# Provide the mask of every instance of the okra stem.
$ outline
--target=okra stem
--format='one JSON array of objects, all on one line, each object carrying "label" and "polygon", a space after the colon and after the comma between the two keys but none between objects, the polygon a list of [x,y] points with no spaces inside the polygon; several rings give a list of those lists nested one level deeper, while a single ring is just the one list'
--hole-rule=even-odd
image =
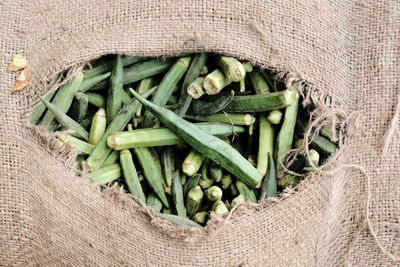
[{"label": "okra stem", "polygon": [[274,110],[270,112],[269,113],[267,118],[270,123],[276,125],[280,123],[283,116],[283,113],[279,110]]},{"label": "okra stem", "polygon": [[242,64],[236,59],[232,57],[221,56],[217,56],[217,63],[220,68],[226,76],[230,81],[237,82],[244,78],[246,72]]},{"label": "okra stem", "polygon": [[207,94],[209,95],[213,95],[217,94],[225,87],[231,83],[231,82],[220,70],[216,69],[216,70],[212,72],[206,76],[203,83],[203,87]]},{"label": "okra stem", "polygon": [[205,92],[203,86],[204,79],[203,77],[199,77],[188,86],[187,91],[188,94],[195,99],[197,99],[206,93]]},{"label": "okra stem", "polygon": [[205,156],[193,149],[189,153],[184,160],[182,165],[182,169],[183,173],[184,173],[190,177],[196,173],[200,168],[205,158]]}]

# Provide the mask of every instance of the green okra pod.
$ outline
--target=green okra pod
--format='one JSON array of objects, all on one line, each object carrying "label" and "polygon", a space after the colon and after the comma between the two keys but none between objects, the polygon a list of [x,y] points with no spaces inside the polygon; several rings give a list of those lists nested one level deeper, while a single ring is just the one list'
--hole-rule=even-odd
[{"label": "green okra pod", "polygon": [[117,151],[113,150],[108,156],[104,162],[103,163],[101,167],[103,167],[116,163],[119,159],[119,151]]},{"label": "green okra pod", "polygon": [[209,95],[213,95],[217,94],[224,88],[230,84],[231,82],[224,74],[224,73],[217,69],[212,72],[208,74],[205,78],[203,83],[203,87],[207,94]]},{"label": "green okra pod", "polygon": [[292,92],[296,95],[295,101],[289,106],[285,110],[284,120],[282,124],[281,128],[277,137],[275,148],[275,159],[277,171],[278,172],[283,169],[283,165],[285,161],[286,157],[286,153],[292,146],[295,127],[298,110],[298,104],[299,100],[298,91],[296,88],[293,88],[289,91]]},{"label": "green okra pod", "polygon": [[147,148],[136,148],[134,151],[141,165],[143,170],[144,176],[146,180],[152,189],[154,193],[167,208],[169,208],[169,204],[165,195],[163,186],[164,182],[164,178],[160,162],[155,158],[155,154]]},{"label": "green okra pod", "polygon": [[234,198],[231,202],[231,208],[235,208],[238,205],[245,202],[246,200],[244,196],[240,194],[238,196]]},{"label": "green okra pod", "polygon": [[199,100],[193,100],[187,112],[190,114],[197,115],[204,115],[202,116],[210,115],[214,114],[222,110],[232,101],[234,95],[233,91],[230,95],[224,96],[219,97],[219,98],[212,102],[207,102]]},{"label": "green okra pod", "polygon": [[186,209],[189,217],[193,216],[199,209],[201,205],[203,198],[204,193],[203,192],[200,187],[201,186],[197,186],[193,188],[188,192],[186,200]]},{"label": "green okra pod", "polygon": [[210,173],[211,178],[216,182],[220,182],[222,178],[223,174],[223,169],[215,162],[211,162],[209,171]]},{"label": "green okra pod", "polygon": [[253,71],[253,69],[254,69],[252,64],[248,63],[242,63],[242,65],[246,73],[249,73]]},{"label": "green okra pod", "polygon": [[244,68],[242,64],[236,59],[232,57],[222,56],[218,56],[216,61],[218,65],[225,75],[230,81],[237,82],[244,78],[246,73]]},{"label": "green okra pod", "polygon": [[[51,104],[56,107],[62,113],[66,113],[69,109],[72,103],[75,94],[78,90],[82,82],[83,78],[83,73],[79,72],[71,82],[63,85],[60,87],[52,100]],[[55,117],[53,113],[49,110],[48,110],[42,120],[40,125],[48,127],[50,131],[54,131],[57,126],[55,122]]]},{"label": "green okra pod", "polygon": [[217,214],[220,215],[224,215],[229,213],[229,211],[224,202],[220,200],[217,200],[212,206],[211,210]]},{"label": "green okra pod", "polygon": [[267,118],[270,123],[276,125],[280,123],[283,116],[283,113],[279,110],[274,110],[270,112],[269,113]]},{"label": "green okra pod", "polygon": [[263,177],[264,176],[265,176],[267,172],[268,166],[268,153],[273,153],[274,149],[274,130],[270,123],[269,123],[265,114],[260,114],[259,135],[259,143],[257,161],[257,169]]},{"label": "green okra pod", "polygon": [[221,189],[217,186],[213,185],[215,186],[212,186],[205,191],[205,195],[207,199],[208,200],[212,202],[216,201],[222,198],[223,193]]},{"label": "green okra pod", "polygon": [[264,79],[259,70],[255,70],[250,73],[249,73],[251,84],[252,82],[253,87],[255,90],[256,94],[264,94],[269,92],[270,90],[270,89],[267,83]]},{"label": "green okra pod", "polygon": [[185,115],[185,118],[192,120],[206,122],[217,122],[230,124],[237,125],[249,125],[253,124],[256,120],[251,114],[236,114],[220,113],[216,113],[218,114],[206,115],[208,116],[192,115]]},{"label": "green okra pod", "polygon": [[50,112],[52,113],[59,123],[67,129],[72,130],[76,133],[72,134],[78,136],[82,138],[86,141],[87,140],[89,135],[87,131],[79,124],[64,113],[58,108],[53,104],[47,101],[43,98],[40,95],[39,97],[41,100],[45,105],[49,111]]},{"label": "green okra pod", "polygon": [[[131,131],[115,132],[108,137],[107,143],[110,148],[117,150],[129,149],[131,148],[142,147],[165,146],[182,144],[185,142],[170,130],[166,128],[145,128]],[[212,135],[222,137],[231,135],[235,133],[238,134],[244,132],[244,128],[237,126],[232,127],[232,125],[219,123],[199,123],[195,124],[199,129],[204,131]]]},{"label": "green okra pod", "polygon": [[277,185],[276,170],[272,154],[268,152],[269,165],[270,165],[268,173],[268,175],[264,178],[263,183],[261,189],[261,198],[276,197],[277,195]]},{"label": "green okra pod", "polygon": [[201,70],[199,75],[203,77],[207,75],[209,71],[207,65],[204,65]]},{"label": "green okra pod", "polygon": [[[165,105],[170,97],[173,93],[175,88],[178,83],[183,77],[187,70],[191,59],[190,57],[184,57],[178,59],[165,76],[159,85],[157,90],[152,100],[153,103],[161,106]],[[150,127],[154,118],[154,115],[147,111],[146,111],[144,115],[143,122],[143,127]]]},{"label": "green okra pod", "polygon": [[202,225],[206,224],[206,223],[208,219],[208,213],[207,211],[204,211],[196,213],[193,217],[193,221],[197,223]]},{"label": "green okra pod", "polygon": [[204,79],[203,77],[199,77],[190,84],[187,89],[187,92],[192,98],[197,99],[206,93],[205,92],[203,86]]},{"label": "green okra pod", "polygon": [[251,187],[255,187],[262,178],[260,174],[240,153],[225,142],[218,138],[204,132],[194,125],[175,114],[175,113],[153,103],[147,100],[132,90],[133,95],[156,116],[158,120],[180,137],[187,143],[193,147],[203,155],[218,162],[220,166],[224,168]]},{"label": "green okra pod", "polygon": [[188,227],[200,227],[202,226],[198,224],[191,220],[187,218],[183,218],[175,215],[169,214],[160,214],[160,217],[170,222],[179,226]]},{"label": "green okra pod", "polygon": [[186,74],[182,85],[179,103],[181,104],[180,108],[175,112],[180,116],[183,117],[187,111],[190,105],[192,98],[187,92],[188,87],[195,79],[199,77],[200,73],[205,66],[205,65],[208,55],[207,53],[200,53],[202,54],[195,55]]},{"label": "green okra pod", "polygon": [[174,172],[172,187],[172,194],[176,212],[179,217],[187,218],[186,217],[186,210],[184,202],[183,192],[181,180],[181,176],[179,170],[178,170]]},{"label": "green okra pod", "polygon": [[108,122],[111,122],[121,108],[122,103],[121,96],[123,89],[123,69],[122,60],[121,56],[117,55],[114,66],[113,70],[110,77],[110,86],[108,92],[107,102],[106,117]]},{"label": "green okra pod", "polygon": [[107,82],[107,80],[106,79],[110,77],[111,73],[109,72],[103,74],[91,77],[85,78],[82,82],[78,90],[81,92],[85,92],[89,90],[93,89],[93,87],[101,83],[102,81]]},{"label": "green okra pod", "polygon": [[193,149],[189,153],[184,160],[182,165],[182,169],[183,173],[184,173],[190,177],[196,173],[200,168],[205,158],[205,156]]},{"label": "green okra pod", "polygon": [[162,162],[163,170],[164,175],[167,186],[171,187],[174,174],[175,157],[173,148],[169,146],[168,146],[164,148],[161,153],[161,158]]},{"label": "green okra pod", "polygon": [[89,103],[99,108],[104,108],[105,106],[106,101],[105,97],[99,94],[90,92],[88,92],[84,94],[87,96],[88,100]]},{"label": "green okra pod", "polygon": [[192,176],[184,183],[183,189],[183,193],[184,197],[187,196],[188,192],[193,188],[197,186],[201,177],[201,175],[200,174],[196,174]]},{"label": "green okra pod", "polygon": [[295,187],[300,182],[300,178],[292,175],[285,175],[285,176],[278,180],[278,185],[282,188],[291,187]]},{"label": "green okra pod", "polygon": [[95,114],[93,117],[89,136],[89,143],[93,145],[96,145],[103,136],[105,132],[106,128],[106,113],[104,109],[100,108]]},{"label": "green okra pod", "polygon": [[57,138],[63,142],[68,144],[75,148],[83,154],[89,154],[93,151],[94,147],[94,146],[81,140],[70,135],[63,134],[59,134],[58,133]]},{"label": "green okra pod", "polygon": [[78,92],[77,92],[74,97],[71,107],[68,113],[72,115],[70,117],[74,120],[79,123],[84,119],[88,110],[89,102],[88,98],[87,97],[84,93]]},{"label": "green okra pod", "polygon": [[122,150],[120,153],[120,162],[124,177],[127,184],[130,192],[134,196],[140,201],[144,204],[146,202],[146,198],[142,189],[137,173],[136,169],[133,162],[132,156],[129,150]]},{"label": "green okra pod", "polygon": [[[84,73],[85,80],[87,78],[89,78],[103,74],[109,71],[113,68],[113,62],[111,61],[107,62],[101,62],[103,63],[89,70]],[[131,56],[133,57],[128,57],[122,58],[123,67],[124,66],[130,65],[144,60],[145,59],[144,57],[136,56]]]},{"label": "green okra pod", "polygon": [[100,185],[104,185],[113,181],[121,177],[122,172],[119,164],[115,163],[116,164],[109,165],[98,169],[92,172],[88,173],[89,183],[93,183],[94,182]]},{"label": "green okra pod", "polygon": [[[147,78],[146,78],[142,80],[141,80],[137,88],[137,92],[140,94],[142,94],[146,92],[152,88],[152,86],[154,79],[151,77]],[[142,110],[142,106],[140,103],[140,105],[136,112],[136,116],[141,116]]]},{"label": "green okra pod", "polygon": [[212,186],[214,182],[214,180],[209,177],[208,173],[210,162],[210,160],[206,158],[203,163],[201,169],[201,177],[198,184],[200,185],[202,189],[206,189]]},{"label": "green okra pod", "polygon": [[230,174],[225,174],[221,179],[221,181],[220,181],[222,189],[226,190],[231,186],[232,182],[232,178]]},{"label": "green okra pod", "polygon": [[160,212],[163,206],[163,203],[152,193],[151,193],[147,196],[146,203],[147,205],[151,207],[158,213]]},{"label": "green okra pod", "polygon": [[238,113],[247,112],[260,112],[278,109],[284,108],[289,106],[293,103],[298,101],[298,95],[297,91],[289,90],[256,95],[250,95],[234,96],[232,100],[224,109],[227,112],[240,112]]},{"label": "green okra pod", "polygon": [[[95,148],[91,154],[86,161],[87,166],[89,170],[94,170],[100,167],[106,159],[111,152],[111,148],[107,147],[107,139],[109,135],[115,132],[123,130],[126,126],[133,115],[136,111],[139,105],[138,101],[132,98],[131,102],[123,107],[108,126],[103,136],[97,144]],[[156,89],[153,89],[143,94],[143,97],[147,97],[151,95],[151,93]]]},{"label": "green okra pod", "polygon": [[238,191],[238,192],[244,196],[246,200],[251,201],[249,202],[257,203],[257,200],[254,191],[249,188],[246,184],[239,180],[237,180],[235,184]]}]

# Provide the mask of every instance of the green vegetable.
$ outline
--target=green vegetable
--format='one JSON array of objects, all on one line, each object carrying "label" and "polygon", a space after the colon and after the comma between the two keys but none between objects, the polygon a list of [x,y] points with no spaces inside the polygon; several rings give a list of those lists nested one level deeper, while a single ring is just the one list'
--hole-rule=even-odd
[{"label": "green vegetable", "polygon": [[262,178],[258,171],[236,150],[228,144],[220,139],[204,132],[194,125],[178,116],[173,112],[152,103],[141,96],[132,90],[133,95],[145,106],[152,111],[157,118],[166,126],[186,142],[205,156],[217,161],[221,166],[243,181],[253,188]]},{"label": "green vegetable", "polygon": [[[175,88],[178,83],[183,77],[189,66],[191,58],[189,57],[184,57],[178,59],[165,76],[159,85],[157,90],[152,100],[153,103],[161,106],[165,105],[170,97],[173,93]],[[152,123],[154,116],[149,112],[145,112],[143,123],[143,127],[150,127]]]},{"label": "green vegetable", "polygon": [[311,162],[310,165],[311,165],[311,163],[314,165],[314,166],[318,166],[319,164],[320,156],[318,152],[316,150],[312,149],[309,152],[309,161]]},{"label": "green vegetable", "polygon": [[[113,62],[111,61],[109,62],[104,62],[100,65],[86,72],[85,71],[84,77],[87,78],[88,78],[99,75],[111,70],[113,66]],[[144,57],[134,56],[132,57],[126,57],[122,59],[123,66],[131,65],[132,64],[136,63],[145,59]]]},{"label": "green vegetable", "polygon": [[203,86],[204,79],[203,77],[199,77],[190,84],[187,89],[187,92],[192,98],[197,99],[206,93],[205,92]]},{"label": "green vegetable", "polygon": [[232,178],[230,174],[227,174],[223,175],[220,182],[221,184],[222,189],[226,190],[231,186],[232,182]]},{"label": "green vegetable", "polygon": [[274,147],[274,130],[270,123],[269,123],[265,114],[261,114],[260,116],[259,135],[259,143],[257,161],[257,169],[263,177],[264,176],[265,176],[267,172],[268,166],[268,153],[273,153]]},{"label": "green vegetable", "polygon": [[169,205],[164,192],[163,186],[164,182],[164,178],[161,167],[160,162],[156,159],[154,154],[147,148],[136,148],[134,151],[142,167],[144,174],[144,176],[154,193],[168,209]]},{"label": "green vegetable", "polygon": [[230,124],[239,125],[250,125],[254,123],[256,119],[252,115],[248,114],[232,114],[216,113],[218,114],[206,115],[208,116],[192,115],[185,115],[185,118],[192,120],[198,121],[209,122],[217,122]]},{"label": "green vegetable", "polygon": [[97,145],[97,144],[104,134],[106,129],[106,114],[104,109],[102,108],[101,108],[94,114],[92,122],[89,137],[89,143],[93,145]]},{"label": "green vegetable", "polygon": [[161,218],[162,218],[170,222],[179,226],[188,227],[200,227],[202,226],[198,224],[187,218],[183,218],[175,215],[167,214],[159,214]]},{"label": "green vegetable", "polygon": [[105,97],[99,94],[90,92],[86,92],[88,93],[85,93],[88,99],[88,102],[99,108],[104,108],[106,102]]},{"label": "green vegetable", "polygon": [[123,89],[123,71],[122,58],[118,55],[116,58],[115,65],[110,77],[110,85],[108,93],[107,102],[106,117],[108,122],[111,122],[121,108],[122,103],[121,96]]},{"label": "green vegetable", "polygon": [[333,136],[333,132],[331,127],[323,126],[325,127],[322,127],[320,131],[320,135],[321,135],[327,138],[332,141]]},{"label": "green vegetable", "polygon": [[173,177],[172,189],[173,203],[174,201],[175,209],[176,211],[178,216],[181,217],[185,218],[186,216],[186,210],[184,202],[183,192],[181,180],[181,176],[179,170],[176,170]]},{"label": "green vegetable", "polygon": [[281,128],[277,137],[275,149],[275,161],[277,166],[277,172],[283,169],[283,165],[285,161],[286,157],[285,153],[292,147],[294,132],[296,122],[298,107],[299,98],[297,88],[292,88],[290,92],[292,92],[296,95],[296,99],[291,105],[286,108],[283,122]]},{"label": "green vegetable", "polygon": [[93,183],[94,182],[99,184],[100,185],[104,185],[113,181],[121,177],[122,172],[119,164],[115,163],[116,164],[109,165],[98,169],[92,172],[88,173],[89,183]]},{"label": "green vegetable", "polygon": [[257,200],[254,191],[248,188],[247,185],[239,180],[237,180],[235,184],[236,184],[236,189],[237,187],[238,192],[244,196],[246,200],[250,201],[254,203],[257,203]]},{"label": "green vegetable", "polygon": [[146,200],[146,204],[151,207],[158,213],[160,212],[163,206],[162,202],[152,193],[150,193],[147,198]]},{"label": "green vegetable", "polygon": [[245,202],[246,201],[244,196],[240,194],[238,196],[234,198],[231,202],[231,208],[233,208],[240,204]]},{"label": "green vegetable", "polygon": [[120,162],[124,177],[130,191],[132,195],[134,195],[137,199],[143,203],[147,202],[146,201],[146,198],[142,189],[137,173],[136,169],[133,162],[132,156],[129,150],[124,150],[120,152]]},{"label": "green vegetable", "polygon": [[210,160],[206,158],[203,163],[202,167],[201,168],[201,177],[199,181],[199,185],[200,185],[202,189],[206,189],[213,185],[214,181],[214,180],[209,177],[208,174],[209,167],[210,163]]},{"label": "green vegetable", "polygon": [[69,135],[63,134],[59,134],[58,133],[57,138],[63,142],[68,144],[75,148],[83,154],[89,154],[93,151],[94,147],[94,146],[81,140]]},{"label": "green vegetable", "polygon": [[230,192],[230,193],[232,196],[236,196],[239,195],[239,192],[235,184],[233,183],[232,183],[229,188]]},{"label": "green vegetable", "polygon": [[217,200],[212,206],[211,210],[215,212],[215,213],[220,215],[224,215],[229,213],[229,211],[224,202],[220,200]]},{"label": "green vegetable", "polygon": [[209,70],[208,69],[207,65],[204,65],[202,69],[201,70],[199,75],[203,77],[207,75]]},{"label": "green vegetable", "polygon": [[187,196],[188,192],[193,188],[197,186],[201,177],[201,175],[200,174],[196,174],[192,176],[186,181],[186,182],[183,187],[183,195],[186,196]]},{"label": "green vegetable", "polygon": [[119,151],[117,151],[113,150],[106,159],[103,163],[101,167],[103,167],[116,163],[119,159]]},{"label": "green vegetable", "polygon": [[[151,77],[147,78],[146,78],[142,80],[141,80],[137,88],[137,92],[140,94],[142,94],[146,92],[151,89],[154,79]],[[141,115],[142,110],[142,106],[140,103],[140,105],[136,112],[136,116],[140,117]]]},{"label": "green vegetable", "polygon": [[171,187],[174,174],[174,168],[175,162],[174,150],[169,145],[162,150],[161,155],[163,170],[164,175],[167,186]]},{"label": "green vegetable", "polygon": [[245,92],[246,90],[246,85],[245,78],[243,78],[243,79],[239,81],[239,88],[241,93]]},{"label": "green vegetable", "polygon": [[182,169],[183,173],[184,173],[190,177],[196,173],[200,168],[205,158],[205,156],[193,149],[189,153],[184,160],[182,165]]},{"label": "green vegetable", "polygon": [[[113,121],[109,124],[103,136],[97,144],[95,148],[91,154],[86,161],[89,170],[94,170],[100,167],[110,153],[112,149],[107,146],[107,139],[109,135],[117,131],[120,131],[124,129],[135,112],[139,105],[139,101],[132,99],[130,103],[124,106],[115,117]],[[143,94],[143,97],[147,97],[151,95],[151,93],[156,89],[153,89]]]},{"label": "green vegetable", "polygon": [[265,70],[260,72],[262,73],[261,74],[267,83],[269,88],[273,91],[275,92],[277,91],[276,84],[276,83],[273,78],[271,73],[267,73],[267,71]]},{"label": "green vegetable", "polygon": [[299,139],[295,141],[293,147],[296,148],[300,148],[302,145],[304,141],[303,139]]},{"label": "green vegetable", "polygon": [[200,187],[201,186],[197,186],[193,188],[188,192],[186,202],[186,208],[189,217],[193,216],[199,209],[203,199],[203,192]]},{"label": "green vegetable", "polygon": [[96,76],[85,78],[82,82],[78,90],[81,92],[85,92],[89,90],[93,89],[94,86],[100,84],[102,81],[107,82],[106,79],[110,77],[111,73],[109,72]]},{"label": "green vegetable", "polygon": [[242,64],[236,59],[232,57],[220,56],[218,56],[216,61],[218,65],[225,75],[230,81],[237,82],[244,78],[246,73],[244,68]]},{"label": "green vegetable", "polygon": [[274,161],[271,153],[268,153],[269,165],[270,165],[268,173],[268,175],[264,178],[263,183],[261,189],[261,198],[276,197],[277,195],[277,186],[276,171]]},{"label": "green vegetable", "polygon": [[212,72],[208,74],[205,78],[203,83],[203,87],[207,94],[209,95],[213,95],[217,94],[225,87],[231,83],[231,81],[219,70],[217,69]]},{"label": "green vegetable", "polygon": [[267,118],[270,123],[276,125],[280,123],[283,116],[283,113],[279,110],[274,110],[270,112]]},{"label": "green vegetable", "polygon": [[193,221],[199,224],[203,225],[207,222],[208,218],[208,212],[204,211],[196,213],[193,217]]},{"label": "green vegetable", "polygon": [[[65,84],[59,88],[52,101],[51,104],[56,107],[62,113],[66,113],[70,107],[72,103],[75,94],[78,90],[82,82],[83,78],[83,73],[79,72],[75,77],[70,83]],[[48,127],[50,131],[54,131],[57,126],[54,120],[55,118],[54,114],[49,109],[45,115],[40,124],[40,125]],[[41,98],[42,102],[45,98]]]},{"label": "green vegetable", "polygon": [[209,172],[211,177],[214,181],[219,182],[221,181],[223,175],[223,171],[221,167],[216,163],[215,162],[211,162]]},{"label": "green vegetable", "polygon": [[[120,150],[139,147],[166,146],[172,145],[183,144],[183,140],[167,128],[145,128],[131,131],[117,132],[114,133],[109,136],[107,142],[108,146],[116,150]],[[238,126],[232,127],[231,125],[219,123],[199,123],[195,124],[199,129],[212,135],[221,137],[231,135],[234,133],[240,133],[244,132],[244,128]]]},{"label": "green vegetable", "polygon": [[246,73],[252,72],[253,70],[253,65],[249,63],[242,63],[242,65]]},{"label": "green vegetable", "polygon": [[217,186],[212,186],[205,191],[205,195],[207,199],[208,200],[212,202],[216,201],[222,198],[223,193],[221,189]]},{"label": "green vegetable", "polygon": [[208,55],[207,53],[202,53],[195,56],[194,57],[186,74],[182,85],[180,98],[179,102],[181,105],[179,109],[175,112],[180,116],[183,117],[186,113],[186,112],[190,105],[192,98],[187,92],[188,87],[195,79],[199,77],[200,73],[205,66],[205,65]]},{"label": "green vegetable", "polygon": [[76,135],[84,139],[85,141],[88,140],[88,133],[83,127],[68,116],[64,113],[61,110],[51,103],[45,100],[43,97],[39,96],[40,99],[54,116],[60,124],[70,130],[72,130],[76,132],[72,135]]},{"label": "green vegetable", "polygon": [[220,97],[216,100],[212,102],[207,102],[199,100],[193,100],[187,112],[190,114],[197,115],[202,115],[204,116],[214,114],[222,110],[232,101],[233,97],[233,91],[232,94],[227,96],[222,96]]},{"label": "green vegetable", "polygon": [[283,108],[288,106],[293,103],[298,102],[298,95],[297,91],[289,90],[257,95],[252,95],[234,96],[231,102],[223,109],[227,112],[259,112],[273,110]]},{"label": "green vegetable", "polygon": [[259,70],[255,70],[250,73],[249,72],[250,79],[254,89],[257,94],[265,94],[269,92],[270,90],[267,83],[264,79]]}]

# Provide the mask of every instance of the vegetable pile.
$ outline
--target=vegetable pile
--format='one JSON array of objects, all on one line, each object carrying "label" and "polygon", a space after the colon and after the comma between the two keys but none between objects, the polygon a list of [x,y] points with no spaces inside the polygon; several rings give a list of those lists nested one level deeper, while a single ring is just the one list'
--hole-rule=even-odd
[{"label": "vegetable pile", "polygon": [[[84,167],[88,172],[89,182],[105,186],[117,183],[131,193],[138,202],[152,207],[163,218],[175,224],[190,227],[198,227],[206,224],[211,212],[222,215],[226,214],[237,205],[246,201],[255,203],[261,199],[277,196],[279,191],[298,184],[302,176],[287,175],[288,168],[293,173],[304,174],[321,164],[336,150],[337,145],[332,141],[335,129],[324,127],[311,139],[308,157],[304,151],[303,135],[309,116],[309,109],[300,106],[299,93],[296,88],[285,88],[284,84],[274,79],[270,71],[260,69],[234,58],[208,53],[189,55],[182,55],[165,59],[109,55],[94,61],[91,69],[79,73],[69,82],[43,97],[39,97],[42,102],[32,113],[31,123],[46,127],[51,131],[60,131],[56,136],[61,150],[70,145],[79,151],[77,162],[79,168]],[[288,151],[294,148],[300,149],[297,157],[288,160]]]}]

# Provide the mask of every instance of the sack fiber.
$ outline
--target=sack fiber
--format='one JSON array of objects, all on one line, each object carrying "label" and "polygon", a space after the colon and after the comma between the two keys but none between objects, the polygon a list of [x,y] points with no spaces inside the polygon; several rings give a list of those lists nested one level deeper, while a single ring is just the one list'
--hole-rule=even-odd
[{"label": "sack fiber", "polygon": [[[400,140],[398,110],[400,91],[400,1],[385,1],[326,0],[314,1],[229,0],[225,1],[183,0],[110,1],[102,0],[69,1],[53,0],[24,1],[20,0],[3,0],[0,4],[0,200],[0,265],[9,266],[292,266],[392,266],[400,263]],[[315,103],[322,114],[334,114],[331,119],[339,117],[348,122],[346,137],[338,157],[332,159],[325,169],[311,176],[294,192],[277,200],[240,208],[225,221],[215,219],[206,229],[191,231],[171,225],[144,208],[140,208],[128,195],[112,190],[102,192],[75,173],[74,153],[59,154],[53,150],[46,132],[29,125],[29,117],[39,94],[44,93],[47,83],[54,74],[70,67],[110,53],[133,55],[168,56],[178,52],[214,51],[247,60],[262,67],[275,69],[288,85],[296,84],[300,86],[308,100]],[[7,64],[16,53],[27,56],[33,81],[29,87],[15,94],[9,92],[16,75],[4,72]],[[386,153],[381,149],[385,134],[389,145]]]}]

